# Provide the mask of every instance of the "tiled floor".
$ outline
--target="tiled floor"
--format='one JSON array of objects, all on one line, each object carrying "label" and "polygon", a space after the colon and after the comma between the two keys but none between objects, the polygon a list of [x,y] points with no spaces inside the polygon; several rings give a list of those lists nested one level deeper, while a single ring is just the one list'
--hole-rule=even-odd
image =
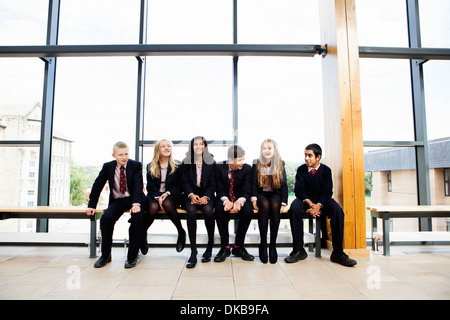
[{"label": "tiled floor", "polygon": [[[43,299],[47,300],[86,299],[92,300],[125,299],[192,300],[200,299],[231,300],[348,299],[368,300],[373,299],[450,299],[450,246],[392,246],[390,258],[371,252],[370,258],[358,259],[358,265],[352,268],[344,267],[329,261],[330,250],[322,250],[323,258],[315,258],[312,252],[306,260],[293,264],[286,264],[283,259],[290,252],[290,248],[278,248],[280,258],[276,264],[262,264],[257,257],[254,262],[247,262],[235,257],[228,258],[224,263],[198,263],[195,269],[186,269],[185,264],[190,252],[189,248],[178,254],[174,248],[151,248],[146,256],[140,256],[137,268],[124,269],[125,248],[113,248],[113,261],[102,269],[92,267],[96,259],[88,257],[88,249],[84,247],[34,247],[0,246],[0,300],[13,299]],[[248,251],[256,255],[257,249],[252,246]]]}]

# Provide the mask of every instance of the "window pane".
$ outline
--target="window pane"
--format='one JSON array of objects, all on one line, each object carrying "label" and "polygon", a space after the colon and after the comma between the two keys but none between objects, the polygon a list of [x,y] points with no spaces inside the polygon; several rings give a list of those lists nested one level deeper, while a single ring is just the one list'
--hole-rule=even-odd
[{"label": "window pane", "polygon": [[136,95],[137,63],[135,58],[106,58],[60,58],[58,62],[56,80],[58,78],[55,95],[54,129],[59,135],[59,137],[71,142],[72,154],[73,159],[76,164],[91,165],[100,165],[105,162],[112,160],[112,145],[119,140],[127,142],[130,150],[130,157],[134,158],[134,145],[136,114]]},{"label": "window pane", "polygon": [[2,0],[0,3],[0,41],[1,45],[46,45],[46,39],[47,19],[48,11],[48,0],[23,0],[19,1],[13,0]]},{"label": "window pane", "polygon": [[233,136],[232,127],[232,59],[228,57],[151,57],[147,62],[146,97],[144,124],[144,130],[145,140],[158,140],[164,138],[172,140],[189,140],[198,135],[202,135],[208,140],[231,140]]},{"label": "window pane", "polygon": [[86,0],[62,0],[60,7],[60,23],[58,44],[122,44],[139,43],[140,1],[138,0],[125,1],[117,0],[98,0],[94,1]]},{"label": "window pane", "polygon": [[448,76],[450,73],[450,61],[442,61],[432,60],[427,62],[423,66],[424,70],[425,96],[425,100],[426,110],[428,139],[435,139],[447,137],[450,137],[450,127],[449,123],[450,115],[450,109],[447,102],[450,101],[450,93],[448,89]]},{"label": "window pane", "polygon": [[[364,148],[364,162],[366,174],[365,180],[366,190],[366,206],[395,205],[417,205],[417,190],[414,147],[405,148]],[[391,231],[418,231],[418,219],[414,218],[410,219],[393,219],[391,222]],[[370,212],[366,212],[366,220],[367,230],[370,231]],[[380,230],[381,222],[377,222]],[[389,183],[389,171],[390,173],[390,186]]]},{"label": "window pane", "polygon": [[148,2],[148,25],[147,40],[149,44],[195,44],[232,43],[233,39],[232,15],[233,11],[232,6],[232,1],[187,0],[153,0]]},{"label": "window pane", "polygon": [[356,0],[356,6],[358,41],[360,46],[381,46],[404,47],[408,47],[408,31],[407,24],[406,1],[402,0],[381,0],[377,1],[365,0]]},{"label": "window pane", "polygon": [[244,44],[311,44],[320,43],[319,6],[319,1],[291,0],[240,0],[238,3],[238,42]]},{"label": "window pane", "polygon": [[44,64],[40,59],[26,58],[16,59],[2,58],[0,61],[0,85],[1,89],[0,100],[0,140],[40,140],[40,134],[42,105]]},{"label": "window pane", "polygon": [[5,206],[20,206],[37,205],[37,187],[39,171],[39,147],[0,147],[0,173],[2,177],[2,182],[0,185],[0,205]]},{"label": "window pane", "polygon": [[427,1],[419,0],[420,17],[421,37],[423,47],[441,47],[450,48],[450,2],[447,0],[425,0]]},{"label": "window pane", "polygon": [[239,142],[246,150],[246,161],[250,162],[258,157],[261,143],[265,138],[273,138],[277,143],[284,160],[303,163],[305,145],[314,142],[323,145],[324,137],[321,61],[319,58],[248,58],[239,59]]},{"label": "window pane", "polygon": [[363,139],[376,141],[385,140],[391,141],[396,140],[414,140],[414,133],[412,107],[412,96],[411,91],[409,61],[405,60],[373,59],[360,59],[361,93],[363,128]]}]

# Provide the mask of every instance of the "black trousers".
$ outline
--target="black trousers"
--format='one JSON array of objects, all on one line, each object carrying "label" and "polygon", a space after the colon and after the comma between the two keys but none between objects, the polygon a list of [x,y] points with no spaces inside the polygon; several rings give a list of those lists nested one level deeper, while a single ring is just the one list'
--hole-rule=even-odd
[{"label": "black trousers", "polygon": [[[111,254],[112,241],[114,228],[116,222],[126,210],[131,209],[132,205],[131,197],[126,197],[128,198],[116,199],[111,202],[100,220],[100,226],[102,238],[102,247],[101,245],[102,256],[106,257]],[[131,217],[128,222],[130,223],[129,232],[129,248],[127,257],[129,261],[136,259],[140,245],[142,241],[142,235],[143,221],[142,208],[140,212],[131,214]]]},{"label": "black trousers", "polygon": [[[343,247],[344,213],[342,209],[334,199],[330,199],[326,204],[324,204],[321,210],[321,216],[325,216],[329,218],[331,227],[333,251],[339,252],[343,251]],[[295,199],[292,203],[289,210],[291,213],[291,229],[293,241],[293,251],[298,251],[303,248],[304,244],[303,217],[309,208],[308,205],[299,199]]]},{"label": "black trousers", "polygon": [[[246,234],[251,221],[253,210],[252,206],[251,201],[246,201],[244,205],[241,209],[237,214],[238,220],[237,218],[238,223],[235,240],[235,245],[239,246],[243,246],[244,244]],[[229,245],[229,229],[230,211],[224,211],[223,203],[220,199],[216,199],[215,214],[216,221],[221,240],[221,247]]]}]

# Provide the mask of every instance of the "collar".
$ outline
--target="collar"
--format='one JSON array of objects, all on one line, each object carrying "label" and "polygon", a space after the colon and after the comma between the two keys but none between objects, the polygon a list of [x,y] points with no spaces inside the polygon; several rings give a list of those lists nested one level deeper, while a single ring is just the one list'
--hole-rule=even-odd
[{"label": "collar", "polygon": [[321,163],[319,163],[319,164],[316,168],[308,167],[308,172],[309,172],[314,169],[317,171],[317,169],[318,171],[321,165]]}]

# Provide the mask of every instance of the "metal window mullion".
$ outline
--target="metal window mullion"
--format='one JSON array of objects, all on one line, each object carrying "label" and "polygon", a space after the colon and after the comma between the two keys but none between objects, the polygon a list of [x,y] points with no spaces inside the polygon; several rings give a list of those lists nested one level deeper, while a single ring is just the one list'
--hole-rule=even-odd
[{"label": "metal window mullion", "polygon": [[[42,108],[40,147],[39,177],[38,182],[38,186],[37,205],[49,205],[51,174],[51,160],[52,148],[53,126],[54,95],[55,89],[56,65],[56,57],[50,57],[41,59],[45,62]],[[57,45],[60,4],[60,0],[49,0],[47,32],[47,36],[46,45]],[[36,219],[36,232],[48,232],[48,219]]]},{"label": "metal window mullion", "polygon": [[[429,168],[429,153],[427,133],[426,115],[426,111],[424,93],[423,61],[412,59],[410,61],[413,108],[414,125],[415,141],[423,141],[423,144],[415,146],[417,186],[418,200],[418,205],[427,205],[431,204]],[[421,48],[421,42],[419,12],[419,7],[418,0],[406,0],[407,7],[409,46],[411,48]],[[419,218],[419,231],[432,231],[431,218]]]},{"label": "metal window mullion", "polygon": [[[234,143],[237,144],[239,140],[239,134],[238,132],[239,128],[238,117],[239,113],[238,104],[238,64],[239,56],[235,55],[237,56],[233,56],[233,66],[232,73],[233,71],[232,80],[232,117],[233,139]],[[233,44],[237,45],[238,41],[237,22],[238,7],[237,0],[233,0]]]},{"label": "metal window mullion", "polygon": [[[144,136],[144,120],[145,98],[146,57],[136,57],[138,62],[137,83],[136,122],[135,147],[135,160],[143,162],[143,152],[141,144]],[[147,36],[148,4],[148,0],[141,0],[140,13],[140,21],[139,40],[139,44],[145,44]]]}]

